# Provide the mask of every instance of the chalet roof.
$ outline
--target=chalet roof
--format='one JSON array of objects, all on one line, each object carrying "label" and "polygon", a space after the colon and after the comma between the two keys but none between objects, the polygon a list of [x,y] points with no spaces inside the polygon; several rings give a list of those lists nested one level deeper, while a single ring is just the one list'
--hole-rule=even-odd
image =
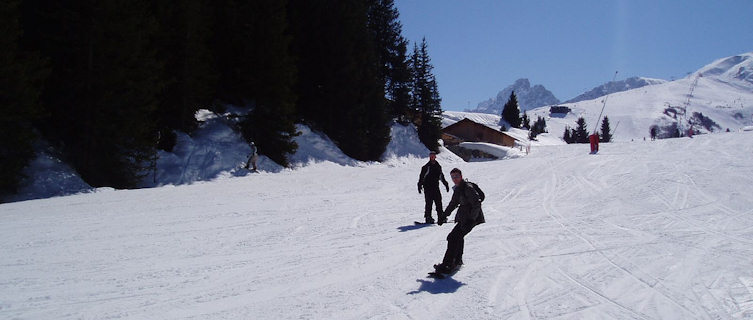
[{"label": "chalet roof", "polygon": [[524,142],[525,140],[524,138],[518,135],[505,132],[481,123],[476,122],[467,118],[458,121],[442,129],[443,133],[453,136],[454,135],[447,133],[453,130],[454,127],[460,126],[464,124],[468,124],[475,127],[482,128],[493,131],[494,133],[502,136],[506,136],[518,142]]},{"label": "chalet roof", "polygon": [[455,126],[461,125],[461,123],[470,123],[474,125],[481,126],[497,131],[504,134],[505,133],[501,131],[497,128],[492,127],[485,124],[479,123],[474,121],[467,118],[463,118],[463,119],[445,127],[441,130],[446,130]]}]

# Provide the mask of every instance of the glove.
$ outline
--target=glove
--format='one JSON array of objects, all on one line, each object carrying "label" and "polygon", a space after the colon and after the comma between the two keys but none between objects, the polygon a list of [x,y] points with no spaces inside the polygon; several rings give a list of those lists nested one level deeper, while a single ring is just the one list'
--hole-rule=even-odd
[{"label": "glove", "polygon": [[422,186],[420,184],[416,187],[418,187],[418,193],[421,194],[422,190]]}]

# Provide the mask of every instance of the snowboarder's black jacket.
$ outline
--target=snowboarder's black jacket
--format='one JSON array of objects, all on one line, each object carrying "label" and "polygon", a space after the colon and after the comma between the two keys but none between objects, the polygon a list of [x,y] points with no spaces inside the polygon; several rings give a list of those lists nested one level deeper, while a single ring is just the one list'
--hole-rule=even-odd
[{"label": "snowboarder's black jacket", "polygon": [[440,179],[447,189],[449,186],[447,181],[446,181],[442,171],[441,165],[436,161],[429,161],[422,167],[421,172],[419,176],[418,185],[419,189],[423,188],[429,190],[438,190],[439,183]]},{"label": "snowboarder's black jacket", "polygon": [[483,194],[474,183],[463,180],[461,183],[453,187],[454,191],[450,202],[444,212],[445,215],[449,215],[455,208],[459,208],[455,217],[455,221],[462,224],[469,224],[473,226],[486,222],[481,207],[481,202],[483,199]]}]

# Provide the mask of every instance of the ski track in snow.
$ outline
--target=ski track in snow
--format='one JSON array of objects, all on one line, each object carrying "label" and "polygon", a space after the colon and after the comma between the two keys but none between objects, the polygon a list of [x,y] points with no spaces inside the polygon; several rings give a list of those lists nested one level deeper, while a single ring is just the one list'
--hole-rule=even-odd
[{"label": "ski track in snow", "polygon": [[[447,176],[452,166],[462,168],[465,177],[479,184],[488,196],[483,205],[487,221],[467,235],[463,269],[445,280],[428,279],[425,274],[442,259],[451,225],[414,226],[413,221],[423,218],[423,196],[415,191],[415,176],[426,159],[409,159],[396,163],[350,167],[324,162],[296,169],[180,186],[102,192],[0,205],[0,319],[15,319],[535,319],[753,319],[753,204],[750,188],[753,183],[753,133],[729,133],[663,141],[605,144],[598,155],[588,155],[588,145],[536,147],[529,156],[512,160],[472,163],[442,163]],[[442,192],[444,206],[452,194]]]}]

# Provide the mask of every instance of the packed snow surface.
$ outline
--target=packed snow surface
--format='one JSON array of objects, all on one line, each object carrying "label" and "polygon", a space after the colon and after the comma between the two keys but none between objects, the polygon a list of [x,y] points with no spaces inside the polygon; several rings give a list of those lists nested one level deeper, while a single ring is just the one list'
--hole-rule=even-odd
[{"label": "packed snow surface", "polygon": [[[529,156],[511,160],[473,163],[449,163],[440,158],[446,176],[456,165],[487,194],[483,205],[487,222],[475,228],[466,238],[463,269],[450,278],[438,281],[425,276],[441,260],[452,225],[422,227],[412,224],[423,217],[423,197],[415,191],[419,168],[427,159],[406,157],[402,163],[343,166],[327,160],[294,170],[221,178],[208,182],[136,190],[106,191],[0,205],[0,319],[557,319],[732,319],[753,317],[753,165],[753,132],[734,132],[658,141],[603,144],[598,155],[588,155],[588,145],[535,147]],[[445,206],[451,195],[442,191]]]}]

